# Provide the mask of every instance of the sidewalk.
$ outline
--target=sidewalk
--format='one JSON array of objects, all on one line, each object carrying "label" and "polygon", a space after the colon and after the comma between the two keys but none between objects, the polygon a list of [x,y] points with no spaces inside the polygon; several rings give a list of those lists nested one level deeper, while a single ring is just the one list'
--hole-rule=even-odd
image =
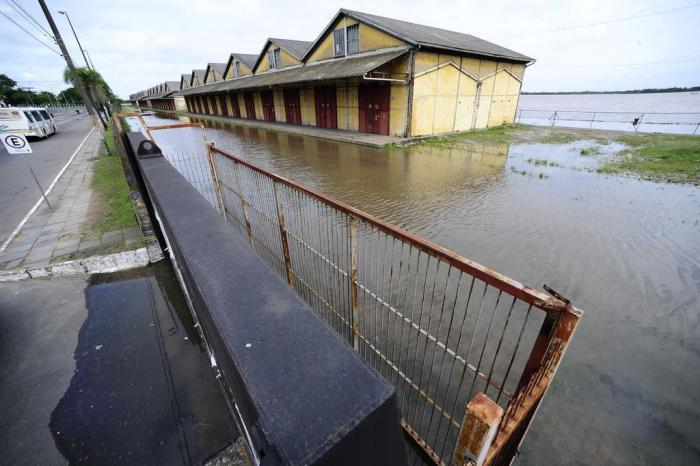
[{"label": "sidewalk", "polygon": [[131,228],[106,232],[96,231],[93,227],[100,210],[99,202],[92,189],[93,163],[99,156],[100,139],[96,130],[90,136],[49,195],[48,198],[53,210],[44,201],[29,219],[20,232],[0,255],[0,270],[9,270],[28,267],[42,267],[54,262],[85,257],[93,254],[114,252],[118,250],[135,249],[144,243],[138,226]]}]

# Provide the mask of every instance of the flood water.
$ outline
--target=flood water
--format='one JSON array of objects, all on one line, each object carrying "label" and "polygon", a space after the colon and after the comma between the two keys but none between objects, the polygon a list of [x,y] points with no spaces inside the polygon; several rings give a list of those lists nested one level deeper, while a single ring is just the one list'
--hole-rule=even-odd
[{"label": "flood water", "polygon": [[[538,289],[545,283],[571,299],[586,314],[550,390],[523,445],[518,464],[585,463],[589,464],[700,463],[700,189],[687,185],[660,184],[621,176],[595,174],[596,159],[579,154],[585,142],[560,145],[526,144],[475,146],[468,150],[415,147],[399,150],[383,150],[228,124],[207,122],[207,135],[217,146],[422,236]],[[183,150],[196,150],[186,130],[177,141]],[[159,118],[149,118],[149,123],[167,122]]]}]

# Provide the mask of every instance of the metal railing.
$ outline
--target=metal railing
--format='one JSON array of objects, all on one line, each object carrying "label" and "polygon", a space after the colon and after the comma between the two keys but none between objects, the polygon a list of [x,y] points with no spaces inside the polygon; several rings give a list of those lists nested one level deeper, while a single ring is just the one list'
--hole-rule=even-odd
[{"label": "metal railing", "polygon": [[[581,315],[568,301],[557,295],[537,291],[404,230],[206,143],[206,155],[200,155],[200,164],[210,162],[210,186],[197,188],[202,194],[215,192],[214,206],[311,307],[370,364],[396,387],[404,430],[417,447],[415,459],[429,460],[437,464],[465,464],[459,446],[467,442],[470,434],[463,427],[466,405],[477,393],[484,392],[505,410],[487,457],[487,464],[507,464],[512,460],[566,350]],[[189,180],[197,170],[181,158],[168,156],[168,160]],[[147,128],[160,129],[200,125],[187,124]]]},{"label": "metal railing", "polygon": [[584,128],[607,129],[640,132],[654,132],[697,135],[700,128],[700,112],[631,112],[609,111],[586,111],[535,109],[518,109],[515,122],[549,126],[580,127]]}]

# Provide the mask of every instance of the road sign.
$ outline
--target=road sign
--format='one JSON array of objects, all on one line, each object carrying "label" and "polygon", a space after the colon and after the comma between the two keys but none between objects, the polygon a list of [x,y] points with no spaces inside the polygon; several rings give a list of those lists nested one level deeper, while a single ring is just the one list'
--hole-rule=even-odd
[{"label": "road sign", "polygon": [[25,136],[26,135],[13,133],[14,134],[4,134],[0,135],[0,138],[8,153],[11,154],[25,154],[33,152]]}]

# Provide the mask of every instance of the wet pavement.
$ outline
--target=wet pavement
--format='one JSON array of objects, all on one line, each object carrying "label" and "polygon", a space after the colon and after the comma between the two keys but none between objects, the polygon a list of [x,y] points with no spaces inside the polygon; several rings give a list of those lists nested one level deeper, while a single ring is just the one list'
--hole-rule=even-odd
[{"label": "wet pavement", "polygon": [[179,287],[167,261],[155,265],[122,273],[46,280],[40,279],[0,284],[0,407],[4,417],[0,428],[0,449],[7,464],[200,464],[230,446],[238,436]]},{"label": "wet pavement", "polygon": [[[567,144],[503,144],[455,149],[419,146],[398,150],[378,149],[222,123],[206,122],[208,136],[217,146],[406,229],[533,287],[546,283],[572,300],[586,313],[571,346],[522,448],[518,464],[619,464],[664,463],[687,464],[700,462],[700,329],[700,189],[694,186],[656,183],[625,176],[611,176],[595,172],[611,147],[600,146],[595,154],[580,151],[592,145],[584,140]],[[158,140],[189,154],[201,150],[184,132],[170,131],[157,134]]]}]

